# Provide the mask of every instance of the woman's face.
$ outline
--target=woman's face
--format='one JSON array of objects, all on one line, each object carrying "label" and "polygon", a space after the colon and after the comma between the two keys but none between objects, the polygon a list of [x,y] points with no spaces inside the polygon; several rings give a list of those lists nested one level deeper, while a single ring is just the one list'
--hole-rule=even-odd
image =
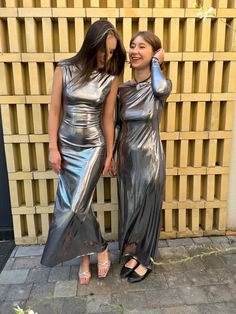
[{"label": "woman's face", "polygon": [[100,69],[104,68],[107,62],[111,59],[114,52],[116,48],[117,44],[117,39],[112,35],[108,35],[106,42],[107,56],[107,61],[106,58],[106,54],[105,49],[100,49],[98,50],[96,59],[97,61],[97,68]]},{"label": "woman's face", "polygon": [[143,39],[142,36],[137,36],[131,44],[130,47],[129,51],[129,55],[130,63],[132,68],[140,70],[145,68],[148,67],[150,68],[150,63],[154,53],[153,48],[150,44]]}]

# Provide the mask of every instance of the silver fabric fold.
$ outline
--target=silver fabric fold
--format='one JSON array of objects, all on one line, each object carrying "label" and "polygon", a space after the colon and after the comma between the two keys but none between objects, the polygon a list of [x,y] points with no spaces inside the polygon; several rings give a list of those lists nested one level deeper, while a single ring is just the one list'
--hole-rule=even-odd
[{"label": "silver fabric fold", "polygon": [[101,121],[103,105],[111,87],[113,76],[107,74],[105,75],[98,72],[93,72],[91,81],[82,87],[78,82],[79,74],[79,69],[74,65],[69,65],[61,63],[63,74],[63,106],[64,116],[58,132],[58,144],[62,159],[62,165],[58,183],[53,219],[44,251],[41,262],[44,265],[52,267],[60,263],[81,255],[90,254],[103,251],[107,245],[101,235],[100,228],[95,215],[92,209],[92,199],[94,190],[102,171],[106,155],[105,141],[101,125]]},{"label": "silver fabric fold", "polygon": [[119,86],[119,91],[121,130],[117,152],[118,166],[119,222],[119,245],[121,258],[130,255],[135,256],[141,264],[151,269],[152,267],[150,257],[154,258],[158,238],[160,229],[160,221],[165,181],[165,162],[162,144],[160,138],[159,126],[165,101],[171,91],[172,85],[170,80],[166,80],[162,74],[157,60],[153,58],[152,63],[152,74],[151,79],[138,83],[129,81]]}]

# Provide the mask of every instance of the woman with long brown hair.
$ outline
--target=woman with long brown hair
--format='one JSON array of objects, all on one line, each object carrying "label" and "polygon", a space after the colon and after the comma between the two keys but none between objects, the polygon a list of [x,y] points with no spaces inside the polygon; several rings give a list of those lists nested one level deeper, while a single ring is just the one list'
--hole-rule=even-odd
[{"label": "woman with long brown hair", "polygon": [[[141,281],[149,274],[152,269],[151,258],[154,258],[160,227],[160,220],[165,181],[165,163],[162,145],[160,138],[159,125],[165,101],[171,91],[171,81],[164,78],[161,69],[164,58],[164,51],[161,47],[161,40],[150,31],[138,32],[131,40],[129,52],[130,64],[133,70],[133,79],[119,86],[119,99],[118,124],[121,128],[118,141],[117,166],[119,205],[119,245],[121,256],[125,261],[120,274],[122,278],[127,278],[130,283]],[[112,166],[109,172],[114,173]]]},{"label": "woman with long brown hair", "polygon": [[118,34],[113,25],[108,20],[99,20],[91,25],[86,35],[80,51],[72,58],[59,62],[55,71],[52,90],[51,104],[49,114],[49,160],[53,169],[59,176],[53,219],[42,258],[41,263],[51,267],[81,255],[79,278],[81,284],[88,284],[91,276],[89,255],[97,252],[98,266],[98,277],[105,277],[109,270],[110,262],[106,243],[102,237],[97,219],[91,207],[93,192],[101,174],[104,175],[109,168],[112,156],[113,136],[113,116],[118,84],[118,76],[122,73],[125,60],[125,51]]}]

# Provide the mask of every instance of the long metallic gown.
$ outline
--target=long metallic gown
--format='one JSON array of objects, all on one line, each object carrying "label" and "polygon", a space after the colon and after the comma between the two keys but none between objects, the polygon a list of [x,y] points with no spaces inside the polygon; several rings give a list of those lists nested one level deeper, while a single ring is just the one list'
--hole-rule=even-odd
[{"label": "long metallic gown", "polygon": [[80,75],[79,69],[74,65],[69,65],[64,62],[60,64],[63,72],[63,119],[60,127],[58,136],[59,148],[62,159],[62,168],[59,177],[58,187],[55,202],[53,221],[49,231],[47,242],[42,257],[41,263],[51,267],[56,265],[61,262],[74,258],[74,257],[103,251],[107,245],[101,235],[100,229],[96,217],[91,208],[93,193],[103,168],[106,155],[105,139],[101,127],[101,117],[104,102],[111,88],[113,76],[94,71],[90,82],[83,86],[78,83],[78,79]]},{"label": "long metallic gown", "polygon": [[152,58],[152,78],[148,80],[139,83],[129,81],[119,86],[119,90],[121,130],[118,143],[118,183],[119,205],[119,246],[121,254],[121,258],[130,255],[135,256],[142,265],[152,269],[152,264],[149,257],[154,258],[160,227],[160,220],[165,182],[165,163],[162,145],[160,140],[159,125],[165,101],[171,91],[172,85],[170,80],[166,80],[162,75],[157,59]]}]

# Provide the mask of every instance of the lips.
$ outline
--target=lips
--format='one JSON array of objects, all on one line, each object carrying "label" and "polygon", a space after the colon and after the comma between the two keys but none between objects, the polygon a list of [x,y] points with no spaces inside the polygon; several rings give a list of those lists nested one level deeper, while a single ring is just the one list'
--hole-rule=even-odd
[{"label": "lips", "polygon": [[137,57],[131,57],[130,60],[131,62],[135,62],[141,60],[141,58]]}]

